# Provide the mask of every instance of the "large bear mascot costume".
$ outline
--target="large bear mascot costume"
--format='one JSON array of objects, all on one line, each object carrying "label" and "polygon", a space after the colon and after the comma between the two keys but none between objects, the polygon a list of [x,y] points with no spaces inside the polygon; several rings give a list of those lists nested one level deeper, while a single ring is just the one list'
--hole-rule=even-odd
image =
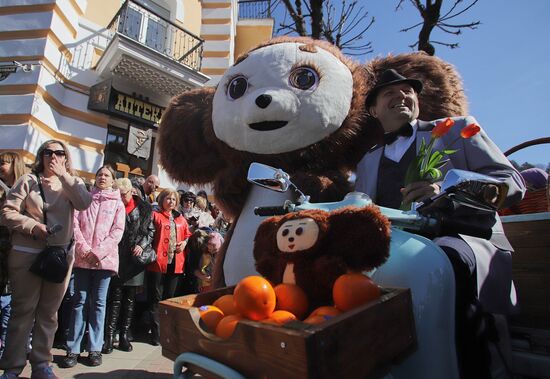
[{"label": "large bear mascot costume", "polygon": [[281,205],[285,199],[292,199],[292,193],[279,193],[248,184],[246,177],[250,163],[257,162],[280,168],[290,174],[292,181],[315,201],[338,201],[351,189],[348,183],[349,174],[367,150],[380,141],[382,130],[366,113],[365,97],[381,72],[392,67],[404,75],[422,80],[424,88],[420,97],[421,108],[420,119],[430,119],[467,114],[466,103],[460,78],[453,67],[437,58],[420,53],[413,53],[374,59],[365,65],[359,65],[345,56],[335,47],[327,42],[298,37],[279,37],[263,43],[237,59],[234,65],[226,71],[216,88],[202,88],[183,93],[173,98],[161,121],[158,139],[161,163],[174,180],[192,184],[212,184],[215,197],[224,212],[235,219],[215,271],[215,285],[232,285],[245,276],[254,274],[253,241],[256,230],[263,218],[253,214],[254,206]]}]

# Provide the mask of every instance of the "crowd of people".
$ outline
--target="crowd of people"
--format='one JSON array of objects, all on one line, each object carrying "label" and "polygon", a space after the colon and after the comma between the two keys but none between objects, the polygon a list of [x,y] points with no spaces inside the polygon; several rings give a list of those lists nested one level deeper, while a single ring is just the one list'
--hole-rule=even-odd
[{"label": "crowd of people", "polygon": [[[51,350],[54,345],[66,349],[66,356],[58,363],[61,368],[72,367],[81,362],[94,367],[102,364],[102,355],[112,353],[114,348],[128,352],[133,350],[131,340],[146,326],[148,342],[159,346],[159,326],[158,303],[163,299],[209,290],[212,268],[230,222],[203,191],[197,193],[167,188],[160,190],[160,180],[154,175],[141,179],[116,178],[116,174],[109,165],[102,166],[96,173],[92,184],[87,184],[73,172],[70,152],[62,141],[48,140],[38,150],[30,171],[16,152],[0,153],[0,286],[2,290],[0,308],[0,366],[5,372],[0,378],[17,378],[29,360],[32,367],[32,379],[57,378],[51,366],[52,357]],[[46,246],[61,246],[67,253],[69,269],[62,283],[54,283],[28,270]],[[79,356],[87,350],[87,357]],[[137,326],[132,334],[132,324]]]}]

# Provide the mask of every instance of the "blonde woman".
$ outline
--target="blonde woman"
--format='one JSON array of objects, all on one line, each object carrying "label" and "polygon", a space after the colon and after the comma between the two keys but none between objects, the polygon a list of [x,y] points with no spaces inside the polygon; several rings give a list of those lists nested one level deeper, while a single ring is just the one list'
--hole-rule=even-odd
[{"label": "blonde woman", "polygon": [[[8,276],[7,257],[11,246],[9,229],[4,226],[0,226],[0,319],[0,358],[4,350],[7,331],[7,327],[11,311],[11,289],[9,285]],[[20,177],[28,171],[21,157],[15,152],[4,152],[0,154],[0,208],[4,204],[8,191]]]},{"label": "blonde woman", "polygon": [[179,195],[175,189],[164,189],[157,198],[160,209],[153,212],[153,221],[155,228],[155,233],[153,246],[157,254],[157,260],[147,266],[147,285],[149,293],[149,310],[151,318],[151,345],[159,345],[159,327],[158,304],[160,300],[174,296],[179,276],[183,273],[185,258],[184,252],[188,239],[191,235],[186,219],[176,209],[179,204]]},{"label": "blonde woman", "polygon": [[0,155],[0,207],[5,200],[8,191],[15,183],[21,176],[28,172],[27,168],[26,168],[22,158],[15,152],[2,152]]},{"label": "blonde woman", "polygon": [[[53,379],[57,378],[50,365],[52,359],[51,350],[57,325],[57,312],[67,287],[70,275],[60,284],[48,282],[30,272],[29,268],[38,254],[46,245],[70,247],[73,236],[73,218],[74,210],[84,210],[91,204],[91,198],[82,180],[73,174],[70,154],[64,142],[56,140],[49,140],[42,144],[37,152],[32,174],[25,174],[13,185],[0,212],[0,222],[12,231],[12,246],[8,258],[8,268],[12,294],[12,312],[7,334],[5,350],[0,363],[5,372],[0,378],[5,379],[17,378],[24,368],[27,360],[27,342],[32,329],[32,348],[28,356],[32,369],[31,378],[36,379],[48,378]],[[47,204],[47,217],[48,225],[44,224],[44,203],[40,191],[39,182],[42,187]],[[62,229],[53,234],[49,232],[53,225],[62,225]],[[72,246],[69,250],[69,264],[72,265],[74,258]]]}]

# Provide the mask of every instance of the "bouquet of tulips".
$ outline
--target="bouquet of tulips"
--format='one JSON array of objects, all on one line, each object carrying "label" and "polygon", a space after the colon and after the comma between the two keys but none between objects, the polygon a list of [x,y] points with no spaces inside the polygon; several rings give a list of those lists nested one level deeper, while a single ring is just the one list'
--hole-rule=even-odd
[{"label": "bouquet of tulips", "polygon": [[[449,160],[448,156],[459,150],[449,149],[461,138],[468,139],[480,132],[480,126],[474,123],[468,125],[462,129],[458,138],[453,141],[441,151],[437,150],[433,152],[433,147],[436,140],[448,133],[455,123],[450,117],[445,120],[438,122],[432,130],[429,142],[428,143],[423,139],[420,146],[419,152],[408,168],[406,174],[404,182],[404,187],[413,182],[426,181],[433,183],[441,179],[442,175],[441,169]],[[400,209],[410,209],[410,204],[402,204]]]}]

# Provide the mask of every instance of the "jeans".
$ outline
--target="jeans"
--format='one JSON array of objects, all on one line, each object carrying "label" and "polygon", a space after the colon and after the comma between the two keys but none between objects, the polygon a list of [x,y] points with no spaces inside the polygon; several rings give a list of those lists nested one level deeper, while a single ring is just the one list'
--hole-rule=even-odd
[{"label": "jeans", "polygon": [[87,322],[89,327],[88,346],[88,351],[101,352],[104,338],[104,325],[106,309],[107,295],[112,272],[107,270],[95,270],[79,268],[73,269],[74,275],[75,294],[72,308],[70,327],[67,343],[68,351],[75,354],[80,354],[81,342],[85,332]]},{"label": "jeans", "polygon": [[0,357],[2,356],[4,349],[6,339],[8,324],[10,318],[11,310],[11,295],[2,295],[0,298],[0,353]]},{"label": "jeans", "polygon": [[69,285],[63,299],[60,307],[58,311],[58,329],[56,333],[56,340],[57,342],[65,344],[69,334],[70,326],[69,324],[71,315],[73,308],[73,301],[75,292],[74,277],[74,273],[70,273],[70,278]]}]

